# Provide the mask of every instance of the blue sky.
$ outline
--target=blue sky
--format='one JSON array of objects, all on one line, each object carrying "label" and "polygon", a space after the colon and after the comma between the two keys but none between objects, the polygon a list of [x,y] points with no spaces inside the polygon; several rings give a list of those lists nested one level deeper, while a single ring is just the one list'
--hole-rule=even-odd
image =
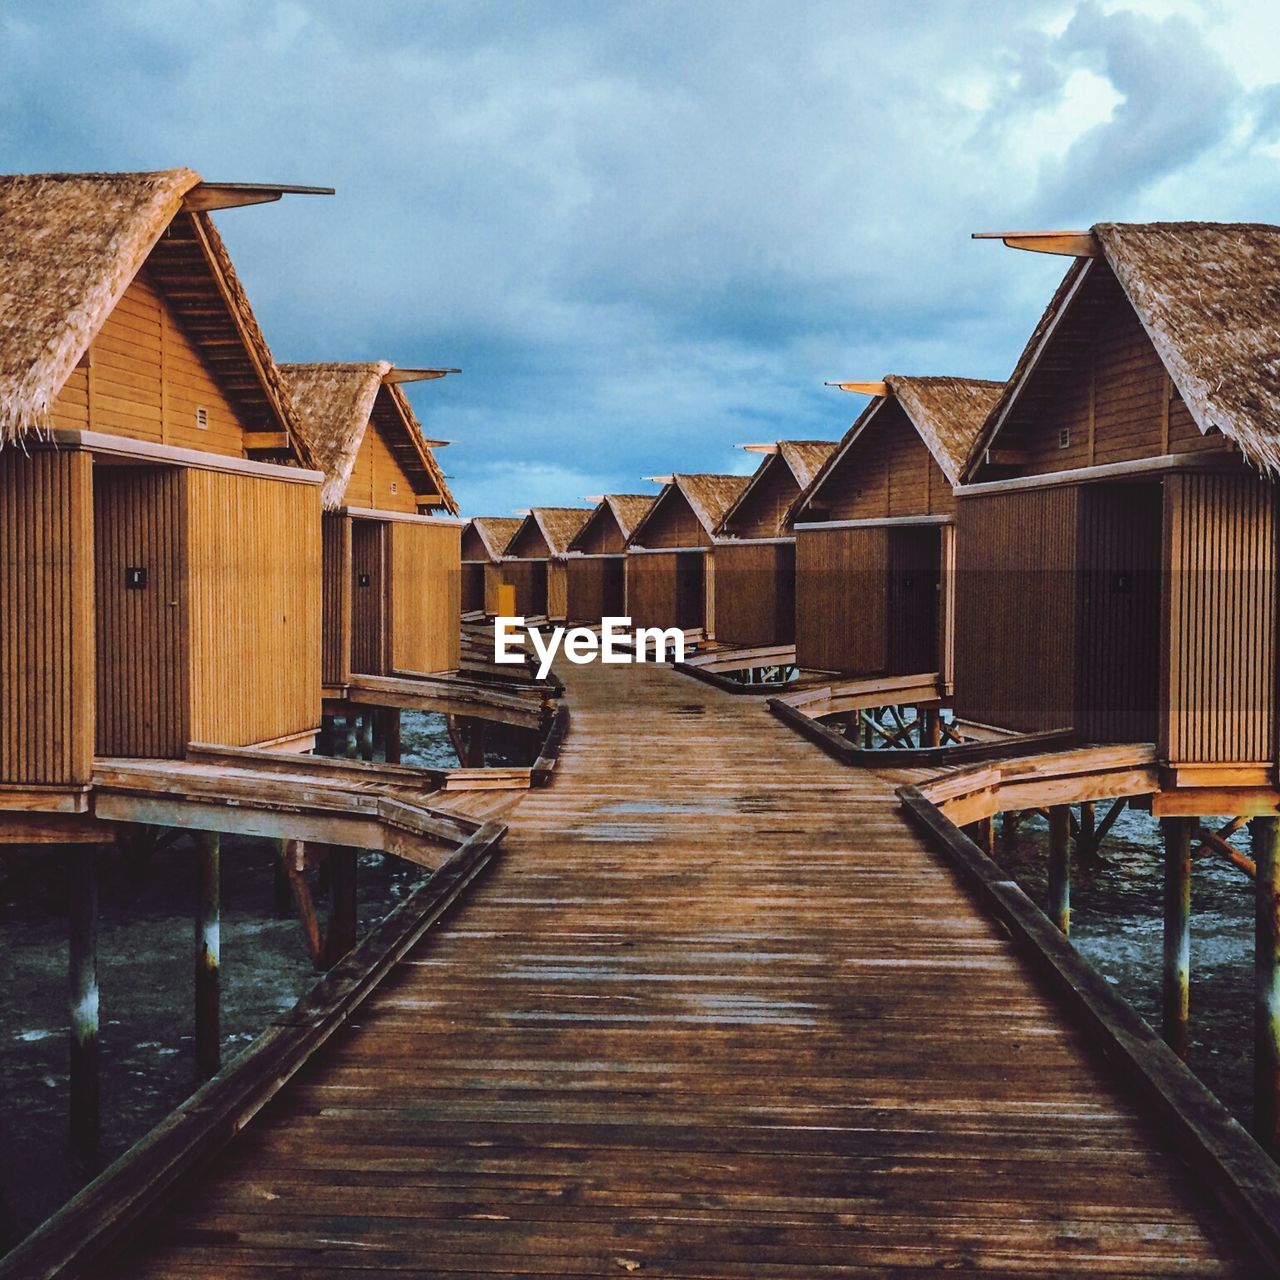
[{"label": "blue sky", "polygon": [[968,240],[973,230],[1164,218],[1280,220],[1280,25],[1264,3],[1196,0],[1060,3],[951,0],[872,4],[854,0],[581,0],[327,3],[322,0],[3,1],[0,10],[0,148],[9,171],[193,167],[209,179],[332,184],[339,194],[223,213],[217,219],[279,359],[374,359],[463,367],[463,375],[409,389],[428,433],[456,441],[441,457],[467,514],[504,513],[529,504],[574,504],[599,491],[646,491],[640,476],[674,470],[751,470],[735,442],[839,436],[860,405],[821,383],[894,373],[1006,375],[1065,263]]}]

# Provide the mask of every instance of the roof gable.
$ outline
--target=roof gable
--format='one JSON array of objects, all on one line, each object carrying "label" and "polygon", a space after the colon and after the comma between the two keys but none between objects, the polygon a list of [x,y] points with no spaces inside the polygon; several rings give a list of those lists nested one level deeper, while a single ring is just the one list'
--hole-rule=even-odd
[{"label": "roof gable", "polygon": [[717,530],[721,534],[744,537],[775,537],[786,533],[789,527],[789,511],[799,494],[809,483],[836,447],[836,441],[779,441],[772,453],[766,454],[740,495],[727,511]]},{"label": "roof gable", "polygon": [[569,550],[591,554],[617,554],[624,550],[627,540],[638,522],[653,504],[654,498],[649,495],[605,495],[591,512],[578,533],[569,544]]},{"label": "roof gable", "polygon": [[[519,517],[473,517],[468,523],[463,532],[464,548],[464,558],[482,558],[495,561],[502,557],[507,546],[523,522]],[[466,544],[469,534],[473,534],[483,552],[482,556],[478,557],[467,555]]]},{"label": "roof gable", "polygon": [[642,546],[660,545],[654,539],[675,536],[680,542],[683,530],[688,529],[689,544],[710,545],[714,540],[714,534],[725,514],[749,483],[749,477],[723,474],[680,474],[674,475],[633,530],[629,545]]},{"label": "roof gable", "polygon": [[593,508],[571,508],[533,507],[508,543],[507,554],[522,558],[543,558],[549,556],[563,556],[592,513]]}]

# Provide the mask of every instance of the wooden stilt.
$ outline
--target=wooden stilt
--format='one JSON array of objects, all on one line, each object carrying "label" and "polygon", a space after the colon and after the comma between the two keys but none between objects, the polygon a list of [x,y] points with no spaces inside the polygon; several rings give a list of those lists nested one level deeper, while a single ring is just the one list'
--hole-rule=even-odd
[{"label": "wooden stilt", "polygon": [[73,1148],[81,1155],[91,1159],[97,1152],[100,1127],[100,1105],[98,1051],[99,1015],[99,994],[97,964],[98,862],[101,849],[95,845],[74,846],[69,853],[69,994],[71,1033],[70,1054],[70,1123]]},{"label": "wooden stilt", "polygon": [[937,709],[926,708],[919,712],[921,723],[921,733],[920,740],[923,747],[938,747],[941,741],[940,720],[940,713]]},{"label": "wooden stilt", "polygon": [[325,967],[330,968],[346,955],[355,945],[357,938],[357,850],[342,846],[331,846],[327,859],[329,874],[329,916],[325,939]]},{"label": "wooden stilt", "polygon": [[1056,805],[1049,808],[1048,902],[1046,910],[1049,917],[1064,935],[1070,933],[1070,897],[1071,877],[1070,854],[1070,811],[1067,805]]},{"label": "wooden stilt", "polygon": [[977,819],[965,827],[966,832],[984,853],[990,854],[994,851],[995,815]]},{"label": "wooden stilt", "polygon": [[1163,1006],[1162,1037],[1178,1055],[1185,1058],[1189,1039],[1190,898],[1191,880],[1191,839],[1198,820],[1181,817],[1162,819],[1165,847],[1164,884]]},{"label": "wooden stilt", "polygon": [[1258,1140],[1273,1156],[1280,1152],[1280,850],[1277,846],[1280,838],[1280,818],[1260,816],[1249,823],[1253,857],[1256,866],[1255,885],[1255,978],[1254,1133]]},{"label": "wooden stilt", "polygon": [[385,713],[386,718],[385,727],[385,761],[390,764],[400,764],[402,758],[401,735],[401,711],[397,708],[388,708]]},{"label": "wooden stilt", "polygon": [[372,710],[358,718],[358,730],[359,753],[360,758],[366,761],[372,761],[374,757],[374,735],[373,724],[374,714]]},{"label": "wooden stilt", "polygon": [[220,1066],[220,837],[217,832],[195,832],[197,860],[197,904],[195,916],[195,1052],[197,1067],[204,1076],[215,1075]]},{"label": "wooden stilt", "polygon": [[1080,803],[1077,841],[1077,854],[1082,858],[1091,858],[1096,851],[1096,823],[1095,804],[1091,800]]},{"label": "wooden stilt", "polygon": [[275,851],[273,862],[272,912],[275,917],[281,919],[288,918],[291,913],[292,893],[287,863],[289,855],[288,848],[291,842],[285,839],[278,839],[273,842]]}]

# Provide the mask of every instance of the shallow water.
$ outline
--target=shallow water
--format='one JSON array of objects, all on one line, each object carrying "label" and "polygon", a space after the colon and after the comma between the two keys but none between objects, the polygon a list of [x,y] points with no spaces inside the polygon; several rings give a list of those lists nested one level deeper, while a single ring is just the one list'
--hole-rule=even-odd
[{"label": "shallow water", "polygon": [[[1252,1079],[1253,885],[1246,875],[1224,859],[1212,856],[1197,860],[1193,867],[1189,1065],[1244,1125],[1250,1124]],[[1145,813],[1125,810],[1108,834],[1096,866],[1082,865],[1073,857],[1071,936],[1076,947],[1157,1031],[1161,1014],[1163,848],[1158,820]],[[1021,823],[1012,842],[1000,829],[994,855],[1039,905],[1045,903],[1048,832],[1044,818],[1030,818]],[[1244,832],[1232,836],[1232,844],[1248,853],[1248,838]],[[1204,817],[1202,825],[1216,830],[1228,820]],[[1107,806],[1097,805],[1099,822]]]},{"label": "shallow water", "polygon": [[[102,1139],[98,1161],[86,1166],[71,1153],[67,1117],[68,1036],[66,903],[62,850],[51,847],[0,852],[0,1252],[11,1246],[179,1104],[201,1083],[194,1064],[193,1012],[195,866],[190,840],[185,836],[146,859],[107,854],[100,872],[99,954]],[[222,843],[222,1008],[223,1062],[230,1061],[316,980],[302,930],[292,910],[279,919],[273,908],[273,841],[224,836]],[[361,935],[425,879],[422,869],[375,852],[360,855],[358,885]],[[406,712],[401,718],[404,763],[451,769],[459,764],[441,715]],[[486,754],[489,764],[529,764],[537,755],[536,735],[494,727]]]}]

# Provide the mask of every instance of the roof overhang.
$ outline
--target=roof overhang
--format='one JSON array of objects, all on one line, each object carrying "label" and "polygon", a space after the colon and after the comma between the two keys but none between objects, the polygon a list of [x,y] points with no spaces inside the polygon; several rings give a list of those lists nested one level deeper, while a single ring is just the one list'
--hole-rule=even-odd
[{"label": "roof overhang", "polygon": [[336,189],[329,187],[292,185],[284,184],[231,183],[200,182],[185,194],[182,208],[188,212],[203,212],[273,202],[288,194],[319,195],[334,195]]},{"label": "roof overhang", "polygon": [[1091,230],[1047,230],[1033,231],[974,232],[971,239],[980,240],[999,239],[1008,247],[1029,251],[1065,256],[1090,258],[1102,256],[1102,246]]}]

